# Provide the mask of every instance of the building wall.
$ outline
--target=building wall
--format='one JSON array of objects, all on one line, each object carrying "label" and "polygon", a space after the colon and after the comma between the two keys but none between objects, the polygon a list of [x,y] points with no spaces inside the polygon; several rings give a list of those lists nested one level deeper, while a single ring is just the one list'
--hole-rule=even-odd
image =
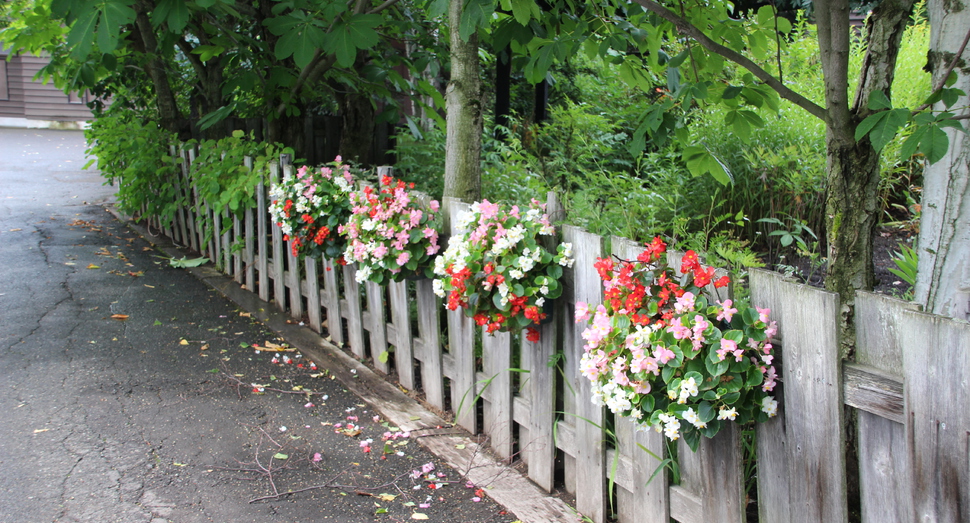
[{"label": "building wall", "polygon": [[[47,59],[32,56],[14,55],[8,62],[6,55],[0,53],[0,59],[5,60],[6,72],[7,99],[3,100],[0,96],[0,118],[25,118],[31,120],[60,121],[80,121],[91,120],[93,116],[85,104],[88,95],[68,96],[51,83],[45,84],[33,78],[37,72],[47,63]],[[3,81],[2,72],[0,72],[0,81]]]}]

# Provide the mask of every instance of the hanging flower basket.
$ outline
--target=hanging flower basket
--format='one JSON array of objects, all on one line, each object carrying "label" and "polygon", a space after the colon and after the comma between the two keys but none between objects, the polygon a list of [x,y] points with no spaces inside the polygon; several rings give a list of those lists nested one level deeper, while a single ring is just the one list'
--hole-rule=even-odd
[{"label": "hanging flower basket", "polygon": [[552,252],[542,245],[541,236],[554,237],[555,231],[544,211],[544,206],[533,200],[530,208],[524,211],[515,206],[507,210],[498,204],[483,200],[472,205],[470,211],[460,218],[457,227],[465,232],[452,237],[444,254],[436,259],[434,271],[438,278],[433,283],[436,294],[446,298],[449,311],[461,308],[489,333],[496,331],[516,331],[526,328],[529,341],[538,341],[539,332],[534,326],[542,323],[552,313],[545,305],[562,294],[561,279],[564,267],[572,267],[572,244],[560,243]]},{"label": "hanging flower basket", "polygon": [[284,240],[291,241],[291,252],[296,256],[340,258],[344,252],[345,242],[337,233],[338,227],[351,217],[351,205],[348,197],[353,189],[353,180],[349,166],[342,164],[339,155],[332,164],[318,170],[303,166],[293,175],[285,175],[280,182],[271,186],[270,193],[271,203],[269,210],[273,222],[282,229]]},{"label": "hanging flower basket", "polygon": [[377,283],[430,276],[430,260],[440,249],[435,214],[439,208],[438,201],[432,200],[426,205],[421,204],[409,191],[413,186],[385,175],[381,180],[379,190],[368,186],[350,195],[352,214],[348,222],[339,228],[340,235],[347,240],[344,257],[347,261],[357,263],[356,281],[361,282],[367,280]]},{"label": "hanging flower basket", "polygon": [[660,238],[655,238],[634,262],[600,258],[595,265],[604,285],[604,303],[592,309],[584,303],[577,303],[575,318],[577,322],[590,321],[582,336],[586,343],[579,370],[592,382],[594,403],[608,406],[612,412],[663,432],[670,441],[682,438],[695,451],[701,436],[712,437],[728,422],[764,421],[777,414],[777,403],[770,394],[776,386],[771,340],[778,327],[769,317],[770,311],[727,299],[710,303],[701,290],[711,284],[718,289],[729,284],[727,276],[714,281],[714,269],[701,265],[694,251],[687,251],[682,260],[680,278],[666,263],[666,246]]}]

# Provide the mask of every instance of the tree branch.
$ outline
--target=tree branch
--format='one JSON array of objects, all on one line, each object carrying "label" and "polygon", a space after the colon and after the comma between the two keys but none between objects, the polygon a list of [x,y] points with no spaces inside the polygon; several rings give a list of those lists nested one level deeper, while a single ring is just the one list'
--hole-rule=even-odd
[{"label": "tree branch", "polygon": [[828,111],[802,95],[790,89],[769,73],[743,55],[710,39],[699,29],[683,18],[653,0],[634,0],[640,5],[674,25],[680,33],[693,39],[710,51],[719,55],[743,67],[749,71],[757,78],[773,89],[783,98],[806,110],[811,114],[824,121],[828,120]]},{"label": "tree branch", "polygon": [[392,6],[401,0],[386,0],[384,3],[371,10],[366,13],[368,14],[376,14]]}]

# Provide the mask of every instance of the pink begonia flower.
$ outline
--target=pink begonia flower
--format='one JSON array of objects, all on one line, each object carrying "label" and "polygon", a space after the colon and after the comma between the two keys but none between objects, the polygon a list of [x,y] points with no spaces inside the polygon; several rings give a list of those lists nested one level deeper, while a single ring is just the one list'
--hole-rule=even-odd
[{"label": "pink begonia flower", "polygon": [[345,168],[343,175],[344,179],[349,183],[353,184],[353,178],[349,170]]},{"label": "pink begonia flower", "polygon": [[771,339],[776,334],[778,329],[776,321],[772,321],[765,330],[765,334],[768,339]]},{"label": "pink begonia flower", "polygon": [[763,391],[768,392],[773,390],[776,385],[776,381],[777,375],[774,366],[768,368],[765,374],[765,379],[762,385]]},{"label": "pink begonia flower", "polygon": [[634,391],[638,394],[648,394],[651,390],[651,386],[650,382],[646,381],[635,382]]},{"label": "pink begonia flower", "polygon": [[753,350],[759,350],[761,342],[758,341],[752,338],[749,338],[747,344],[748,347]]},{"label": "pink begonia flower", "polygon": [[584,358],[581,362],[580,367],[581,373],[591,381],[595,380],[602,374],[604,374],[608,361],[606,353],[601,350],[596,350],[591,356]]},{"label": "pink begonia flower", "polygon": [[322,454],[320,453],[315,453],[312,460],[314,462],[318,462],[322,460]]},{"label": "pink begonia flower", "polygon": [[487,199],[483,199],[479,206],[480,211],[480,215],[482,220],[490,220],[494,218],[498,213],[500,208],[498,204],[489,202]]},{"label": "pink begonia flower", "polygon": [[320,172],[321,175],[325,178],[329,180],[332,179],[331,175],[332,171],[330,168],[326,167],[321,167]]},{"label": "pink begonia flower", "polygon": [[738,312],[737,308],[732,308],[733,300],[727,299],[722,302],[718,301],[717,303],[722,307],[718,313],[716,319],[719,321],[724,321],[731,322],[734,314]]},{"label": "pink begonia flower", "polygon": [[376,258],[383,258],[388,252],[388,248],[384,244],[380,244],[373,250],[373,256]]},{"label": "pink begonia flower", "polygon": [[738,350],[737,343],[734,341],[726,338],[722,338],[720,342],[721,348],[716,351],[719,357],[719,359],[723,361],[728,353],[733,353]]},{"label": "pink begonia flower", "polygon": [[520,214],[520,210],[518,206],[517,205],[513,205],[510,210],[509,214],[514,217],[518,219],[522,218],[521,217]]},{"label": "pink begonia flower", "polygon": [[429,503],[421,503],[417,506],[419,506],[419,508],[425,509],[430,508],[431,504]]},{"label": "pink begonia flower", "polygon": [[695,306],[695,297],[691,292],[686,292],[681,296],[676,299],[675,308],[676,312],[681,312],[691,310],[693,310]]},{"label": "pink begonia flower", "polygon": [[308,170],[308,166],[304,165],[305,166],[300,167],[297,172],[297,178],[302,178],[306,175]]},{"label": "pink begonia flower", "polygon": [[429,204],[429,207],[432,212],[437,212],[440,208],[440,203],[436,200],[431,200]]},{"label": "pink begonia flower", "polygon": [[404,251],[397,257],[396,262],[399,266],[403,266],[407,263],[410,258],[410,253],[406,251]]},{"label": "pink begonia flower", "polygon": [[410,214],[410,223],[411,227],[416,227],[419,223],[421,219],[423,214],[421,210],[413,210]]},{"label": "pink begonia flower", "polygon": [[671,322],[670,326],[665,330],[668,332],[673,334],[674,338],[679,340],[688,339],[691,337],[692,333],[691,329],[682,324],[682,318],[676,317]]},{"label": "pink begonia flower", "polygon": [[759,314],[759,320],[767,325],[769,323],[769,319],[770,309],[768,308],[764,308],[756,307]]},{"label": "pink begonia flower", "polygon": [[423,474],[427,474],[435,470],[435,465],[431,462],[429,462],[423,465],[422,464],[422,469],[421,469]]},{"label": "pink begonia flower", "polygon": [[590,313],[589,307],[587,303],[583,302],[577,302],[575,310],[575,322],[578,323],[578,322],[588,320]]},{"label": "pink begonia flower", "polygon": [[659,346],[654,349],[653,353],[653,357],[661,364],[665,364],[676,357],[672,350],[663,346]]},{"label": "pink begonia flower", "polygon": [[312,402],[309,402],[304,405],[305,408],[311,408],[315,406]]},{"label": "pink begonia flower", "polygon": [[477,496],[471,498],[472,501],[477,503],[481,501],[481,498]]},{"label": "pink begonia flower", "polygon": [[435,236],[437,236],[437,232],[434,228],[426,227],[423,231],[424,238],[431,238]]}]

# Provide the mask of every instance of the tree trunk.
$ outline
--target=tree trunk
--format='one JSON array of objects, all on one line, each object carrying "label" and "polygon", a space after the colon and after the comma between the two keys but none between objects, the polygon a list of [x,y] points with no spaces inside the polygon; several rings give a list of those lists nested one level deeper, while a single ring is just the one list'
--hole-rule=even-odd
[{"label": "tree trunk", "polygon": [[828,257],[827,290],[839,293],[841,301],[843,357],[850,358],[854,343],[854,299],[856,290],[871,290],[875,284],[873,261],[873,242],[880,211],[878,200],[878,187],[880,179],[880,155],[873,149],[868,137],[856,142],[854,135],[856,125],[870,114],[868,100],[873,92],[882,91],[890,98],[900,42],[913,7],[913,0],[886,0],[872,13],[867,28],[869,48],[863,62],[856,94],[851,109],[848,104],[847,82],[849,41],[848,4],[847,0],[819,0],[816,4],[818,32],[826,90],[826,107],[828,193],[826,203]]},{"label": "tree trunk", "polygon": [[481,190],[480,172],[482,129],[483,123],[477,35],[473,32],[465,42],[459,33],[463,0],[450,0],[449,13],[451,64],[451,74],[446,93],[447,127],[444,190],[444,197],[452,197],[471,202],[479,199]]},{"label": "tree trunk", "polygon": [[[927,166],[924,172],[921,221],[917,247],[919,258],[917,281],[914,294],[915,301],[924,305],[928,312],[970,321],[970,135],[948,127],[946,132],[951,143],[945,157],[934,164]],[[954,70],[958,76],[954,86],[970,94],[970,51],[965,49],[960,57],[956,56],[970,28],[970,6],[958,0],[931,0],[928,5],[931,30],[929,61],[934,86],[941,84],[949,66],[957,59]],[[965,95],[953,106],[963,116],[970,114],[967,104],[970,100]],[[933,110],[944,110],[943,103],[937,103]]]},{"label": "tree trunk", "polygon": [[136,14],[136,35],[142,44],[146,59],[146,67],[155,89],[156,103],[159,113],[159,124],[168,131],[178,133],[181,140],[187,140],[191,138],[191,134],[187,124],[181,114],[173,91],[170,84],[164,60],[160,57],[155,31],[148,17],[147,12],[152,7],[142,2],[135,4]]}]

